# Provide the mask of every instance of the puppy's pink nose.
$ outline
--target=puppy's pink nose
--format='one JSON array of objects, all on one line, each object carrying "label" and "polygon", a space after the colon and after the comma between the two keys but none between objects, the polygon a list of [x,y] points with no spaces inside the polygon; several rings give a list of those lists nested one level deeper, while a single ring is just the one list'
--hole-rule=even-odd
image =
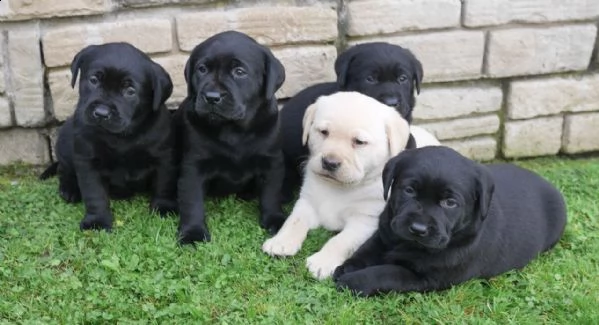
[{"label": "puppy's pink nose", "polygon": [[336,171],[341,165],[341,162],[335,159],[331,158],[323,157],[321,161],[322,167],[325,170],[332,172]]}]

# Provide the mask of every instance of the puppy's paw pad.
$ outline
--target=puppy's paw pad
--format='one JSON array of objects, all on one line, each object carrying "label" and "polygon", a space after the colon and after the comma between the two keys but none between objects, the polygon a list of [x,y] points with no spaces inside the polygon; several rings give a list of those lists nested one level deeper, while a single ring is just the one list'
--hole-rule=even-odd
[{"label": "puppy's paw pad", "polygon": [[271,238],[264,242],[263,247],[262,245],[262,250],[269,255],[274,256],[291,256],[295,255],[299,251],[301,247],[301,243],[294,243],[290,241],[284,239],[279,236],[274,236],[276,237]]},{"label": "puppy's paw pad", "polygon": [[183,245],[199,243],[204,242],[208,242],[211,240],[211,236],[206,226],[204,225],[188,225],[190,226],[185,226],[180,229],[178,235],[178,242]]},{"label": "puppy's paw pad", "polygon": [[320,280],[326,279],[326,278],[331,276],[337,267],[342,264],[344,260],[342,257],[329,254],[321,252],[318,252],[308,257],[306,263],[307,267],[314,277]]},{"label": "puppy's paw pad", "polygon": [[112,216],[100,215],[86,214],[86,216],[81,220],[80,225],[80,230],[84,231],[85,230],[104,230],[110,232],[112,229]]},{"label": "puppy's paw pad", "polygon": [[159,213],[160,216],[163,217],[167,216],[167,214],[174,213],[174,214],[178,213],[178,206],[177,201],[169,199],[155,198],[151,201],[150,205],[150,209]]}]

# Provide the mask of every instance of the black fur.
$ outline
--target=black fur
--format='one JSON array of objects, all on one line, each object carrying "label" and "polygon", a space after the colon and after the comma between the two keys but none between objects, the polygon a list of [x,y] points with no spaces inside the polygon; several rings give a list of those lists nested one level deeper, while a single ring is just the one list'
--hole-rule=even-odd
[{"label": "black fur", "polygon": [[210,240],[210,234],[205,221],[204,199],[206,194],[218,196],[236,193],[248,198],[259,194],[260,212],[260,225],[272,232],[276,232],[285,220],[281,205],[280,194],[284,174],[283,157],[280,146],[278,109],[274,94],[284,81],[285,75],[284,68],[268,49],[246,35],[238,32],[229,31],[214,35],[194,48],[185,68],[185,74],[188,85],[188,95],[175,114],[175,119],[181,130],[182,159],[179,183],[179,202],[180,208],[179,241],[184,244]]},{"label": "black fur", "polygon": [[59,173],[59,193],[66,202],[79,202],[82,198],[86,209],[85,216],[80,224],[80,229],[111,229],[113,220],[109,198],[128,198],[139,192],[151,192],[152,197],[150,207],[163,215],[169,212],[176,212],[176,168],[173,151],[174,139],[170,126],[170,115],[164,103],[172,92],[172,82],[167,72],[141,51],[127,43],[110,43],[102,45],[91,45],[80,51],[74,58],[71,65],[73,88],[80,70],[79,97],[75,113],[60,128],[56,146],[57,163],[51,165],[39,178],[44,179]]},{"label": "black fur", "polygon": [[[338,81],[313,85],[301,91],[288,101],[281,110],[281,126],[283,131],[283,150],[286,167],[286,176],[284,186],[284,192],[285,200],[289,200],[301,182],[302,166],[308,155],[308,149],[301,143],[302,129],[302,121],[305,110],[320,96],[327,95],[340,91],[356,91],[374,98],[381,102],[394,107],[410,124],[412,120],[412,113],[415,103],[414,93],[419,93],[423,74],[422,66],[418,59],[408,50],[396,45],[382,42],[358,44],[343,52],[336,60],[335,69]],[[415,142],[411,135],[407,148],[415,148]]]},{"label": "black fur", "polygon": [[384,192],[391,191],[385,208],[381,215],[378,231],[342,265],[335,270],[334,277],[338,288],[348,288],[358,294],[368,296],[392,291],[399,292],[415,291],[422,292],[445,289],[473,278],[489,278],[513,269],[522,268],[539,254],[553,247],[560,238],[566,225],[566,207],[562,194],[551,184],[533,172],[510,164],[482,165],[469,160],[453,150],[445,147],[427,147],[402,152],[387,163],[383,174]]}]

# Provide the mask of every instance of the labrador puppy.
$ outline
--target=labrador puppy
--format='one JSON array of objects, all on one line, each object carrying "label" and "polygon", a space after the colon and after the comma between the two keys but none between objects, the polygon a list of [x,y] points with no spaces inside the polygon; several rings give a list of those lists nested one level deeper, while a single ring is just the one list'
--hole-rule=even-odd
[{"label": "labrador puppy", "polygon": [[[373,42],[356,45],[341,53],[335,62],[336,82],[322,83],[311,86],[303,90],[290,99],[281,110],[281,123],[283,132],[283,151],[285,159],[286,169],[284,188],[284,195],[286,200],[291,199],[292,192],[300,186],[303,163],[309,155],[307,148],[301,142],[302,127],[301,122],[307,107],[315,101],[320,96],[332,94],[339,91],[356,91],[371,97],[395,109],[408,123],[412,123],[412,113],[415,103],[414,93],[420,93],[420,86],[423,76],[423,69],[419,60],[408,50],[399,46],[383,42]],[[421,129],[416,131],[418,136],[423,136],[427,139],[437,139],[425,130]],[[411,137],[407,147],[411,148],[416,147],[416,138]],[[431,142],[424,139],[417,142],[426,143]]]},{"label": "labrador puppy", "polygon": [[167,72],[140,50],[127,43],[108,43],[101,45],[91,45],[80,51],[74,58],[71,65],[72,79],[70,84],[74,87],[80,71],[79,96],[74,115],[66,120],[60,129],[56,145],[57,162],[50,166],[39,178],[45,179],[57,173],[59,177],[59,194],[66,202],[78,202],[82,199],[86,209],[85,216],[79,225],[81,229],[111,229],[113,221],[109,198],[126,199],[139,192],[151,192],[151,208],[163,215],[177,210],[176,199],[177,169],[174,160],[174,137],[171,131],[171,117],[164,103],[172,92],[172,82]]},{"label": "labrador puppy", "polygon": [[178,186],[180,210],[179,241],[183,244],[209,241],[211,237],[207,226],[204,205],[205,195],[220,196],[237,193],[244,198],[259,196],[260,226],[275,233],[285,221],[280,195],[284,173],[283,157],[280,143],[278,110],[275,94],[285,79],[284,67],[273,55],[270,50],[243,33],[227,31],[212,36],[194,48],[185,68],[185,76],[188,87],[187,96],[175,114],[175,122],[180,132],[182,151],[181,171]]},{"label": "labrador puppy", "polygon": [[327,277],[367,239],[371,236],[376,229],[379,215],[384,205],[381,175],[385,162],[405,148],[409,135],[409,124],[390,107],[383,104],[368,96],[355,92],[339,92],[332,95],[321,97],[307,109],[303,122],[303,142],[308,144],[311,154],[307,163],[305,177],[299,198],[295,205],[291,214],[278,233],[263,244],[262,250],[272,256],[284,256],[295,255],[299,250],[309,230],[319,227],[341,232],[326,243],[322,249],[307,259],[307,267],[316,278],[323,279]]},{"label": "labrador puppy", "polygon": [[484,165],[473,162],[448,147],[428,147],[404,151],[388,162],[383,172],[383,180],[387,203],[381,215],[378,231],[341,266],[333,274],[338,288],[347,288],[358,294],[366,296],[393,291],[402,292],[412,291],[423,292],[445,289],[473,278],[489,278],[513,269],[522,268],[541,253],[553,247],[561,237],[566,224],[566,208],[563,196],[554,186],[535,173],[510,164]]}]

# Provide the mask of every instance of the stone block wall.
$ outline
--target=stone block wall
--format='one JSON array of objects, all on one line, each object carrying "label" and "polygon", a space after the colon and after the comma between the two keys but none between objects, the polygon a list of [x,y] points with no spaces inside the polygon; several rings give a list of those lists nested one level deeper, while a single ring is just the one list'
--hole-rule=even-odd
[{"label": "stone block wall", "polygon": [[309,84],[335,80],[333,65],[338,53],[355,44],[374,41],[384,41],[400,45],[413,51],[424,65],[424,85],[414,113],[415,122],[434,133],[444,143],[473,158],[481,160],[590,152],[599,151],[599,64],[598,47],[599,1],[579,0],[560,1],[536,0],[193,0],[0,0],[0,165],[20,161],[37,164],[50,162],[54,131],[73,111],[77,98],[70,84],[69,64],[76,53],[86,45],[117,41],[129,42],[146,52],[169,71],[174,83],[174,92],[167,104],[174,109],[184,97],[186,90],[183,69],[188,56],[195,45],[215,33],[231,29],[244,32],[270,47],[286,68],[287,79],[277,94],[282,102]]}]

